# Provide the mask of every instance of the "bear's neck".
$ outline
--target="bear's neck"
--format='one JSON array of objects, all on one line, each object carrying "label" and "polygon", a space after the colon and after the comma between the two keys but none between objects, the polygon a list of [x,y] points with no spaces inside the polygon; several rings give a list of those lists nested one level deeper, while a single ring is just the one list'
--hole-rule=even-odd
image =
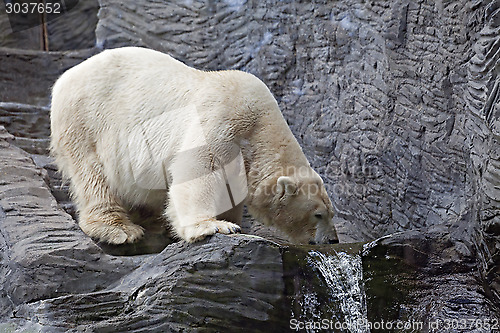
[{"label": "bear's neck", "polygon": [[[242,145],[242,152],[244,157],[249,191],[249,204],[256,203],[261,203],[258,205],[265,205],[266,197],[270,194],[262,194],[264,191],[257,191],[258,188],[271,187],[274,185],[278,177],[284,175],[289,175],[299,169],[305,167],[309,168],[310,166],[298,143],[276,105],[276,110],[271,109],[270,112],[266,112],[259,118],[258,123],[250,134],[246,143]],[[262,198],[255,198],[262,195],[265,196]]]}]

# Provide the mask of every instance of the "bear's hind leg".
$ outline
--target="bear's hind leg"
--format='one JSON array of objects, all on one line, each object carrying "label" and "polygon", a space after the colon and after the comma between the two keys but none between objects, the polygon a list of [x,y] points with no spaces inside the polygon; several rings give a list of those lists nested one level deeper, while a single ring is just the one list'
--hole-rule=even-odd
[{"label": "bear's hind leg", "polygon": [[79,226],[87,235],[98,240],[112,244],[116,244],[131,243],[142,237],[144,233],[144,229],[140,226],[131,222],[124,207],[111,191],[108,184],[101,164],[96,156],[89,156],[84,162],[80,162],[73,170],[71,177],[72,193],[77,205],[79,212]]}]

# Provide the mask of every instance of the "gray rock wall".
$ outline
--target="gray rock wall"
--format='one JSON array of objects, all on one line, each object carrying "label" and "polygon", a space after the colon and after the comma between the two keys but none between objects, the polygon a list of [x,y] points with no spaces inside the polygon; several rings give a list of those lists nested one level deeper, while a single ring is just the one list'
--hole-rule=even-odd
[{"label": "gray rock wall", "polygon": [[5,102],[14,102],[24,104],[42,106],[48,106],[50,103],[50,97],[52,85],[63,72],[96,53],[96,49],[87,49],[79,51],[59,52],[44,52],[28,50],[23,50],[7,48],[0,48],[0,59],[1,63],[0,68],[0,101]]},{"label": "gray rock wall", "polygon": [[498,302],[500,295],[500,230],[500,143],[499,137],[500,121],[500,21],[500,2],[491,2],[486,6],[480,19],[484,22],[477,35],[477,39],[474,44],[472,56],[467,63],[467,88],[464,94],[466,105],[467,114],[465,126],[465,132],[467,136],[466,145],[470,147],[469,164],[473,168],[472,183],[476,194],[474,198],[477,202],[477,210],[473,210],[477,217],[482,233],[480,240],[484,257],[482,269],[486,276],[487,283],[492,286],[492,290]]},{"label": "gray rock wall", "polygon": [[265,81],[280,101],[280,105],[289,123],[313,164],[326,179],[343,224],[356,225],[348,228],[347,234],[356,239],[372,239],[392,232],[454,222],[468,209],[466,196],[472,196],[464,176],[467,172],[464,124],[466,115],[463,97],[467,74],[465,62],[471,57],[473,40],[463,23],[472,11],[467,1],[450,3],[440,6],[434,2],[344,2],[295,3],[246,1],[197,2],[165,4],[158,11],[159,1],[137,3],[126,5],[119,1],[102,0],[97,31],[97,44],[106,48],[133,45],[146,46],[170,53],[191,65],[208,70],[234,68],[252,72]]},{"label": "gray rock wall", "polygon": [[[43,35],[43,30],[41,25],[37,25],[27,29],[22,29],[21,23],[25,23],[27,20],[22,18],[13,24],[6,12],[6,8],[4,2],[0,3],[0,47],[5,47],[28,50],[42,50],[42,39],[46,38],[48,43],[48,50],[53,51],[70,50],[91,48],[95,46],[95,29],[97,22],[97,12],[99,8],[97,0],[75,0],[70,1],[63,1],[66,7],[71,10],[61,15],[57,14],[45,15],[46,27],[47,27],[46,36]],[[42,21],[42,16],[35,13],[32,17],[35,23]],[[32,9],[31,4],[29,9]]]},{"label": "gray rock wall", "polygon": [[[30,329],[108,331],[118,327],[137,331],[194,328],[217,330],[229,324],[235,331],[251,324],[254,329],[287,327],[289,311],[287,288],[283,280],[300,290],[300,279],[286,273],[283,249],[270,242],[246,238],[217,236],[198,245],[169,244],[160,230],[152,231],[143,243],[126,248],[99,248],[78,229],[73,219],[57,206],[68,198],[47,157],[48,123],[47,116],[51,85],[61,73],[102,49],[130,45],[144,46],[169,53],[188,64],[204,70],[239,69],[254,73],[271,88],[293,132],[314,167],[322,174],[337,211],[336,221],[341,242],[368,241],[390,234],[364,253],[369,319],[498,319],[500,300],[500,190],[499,115],[500,107],[500,0],[412,1],[263,1],[136,1],[100,0],[94,41],[95,2],[81,2],[81,10],[70,13],[50,29],[53,46],[62,49],[91,48],[67,53],[18,50],[22,48],[37,49],[36,30],[9,34],[4,16],[0,15],[0,46],[0,68],[0,125],[9,131],[0,131],[0,305],[0,323],[10,320]],[[246,219],[244,229],[272,237],[274,232]],[[167,245],[164,251],[156,255],[126,257],[106,255],[158,252]],[[219,287],[226,302],[213,298]],[[251,299],[242,310],[238,298]],[[68,276],[79,282],[65,282]]]},{"label": "gray rock wall", "polygon": [[498,188],[499,172],[496,112],[500,106],[498,75],[499,52],[498,1],[346,1],[336,2],[226,1],[180,1],[173,3],[153,1],[124,4],[116,0],[100,0],[101,7],[96,34],[98,46],[108,48],[130,45],[139,45],[164,51],[192,66],[208,70],[233,68],[253,72],[271,87],[289,124],[313,165],[324,177],[338,213],[337,223],[342,241],[367,240],[399,231],[445,229],[460,243],[474,253],[479,247],[483,255],[481,273],[488,276],[498,293],[499,274],[493,263],[499,255]]}]

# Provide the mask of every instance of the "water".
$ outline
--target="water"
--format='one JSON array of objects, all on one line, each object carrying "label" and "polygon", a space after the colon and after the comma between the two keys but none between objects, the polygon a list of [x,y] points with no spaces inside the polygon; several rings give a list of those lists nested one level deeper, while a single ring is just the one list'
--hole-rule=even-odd
[{"label": "water", "polygon": [[371,332],[367,326],[367,311],[366,296],[364,290],[361,255],[357,254],[349,254],[342,252],[330,254],[326,254],[316,251],[308,251],[307,262],[316,272],[320,281],[320,287],[328,289],[321,292],[327,298],[320,299],[320,294],[309,286],[304,285],[301,293],[299,318],[304,323],[301,327],[301,331],[312,332],[331,332],[364,333]]}]

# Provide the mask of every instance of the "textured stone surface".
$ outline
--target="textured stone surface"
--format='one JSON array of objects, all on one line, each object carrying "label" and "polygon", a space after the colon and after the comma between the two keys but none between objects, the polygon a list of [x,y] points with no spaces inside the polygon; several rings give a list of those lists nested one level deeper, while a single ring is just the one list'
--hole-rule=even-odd
[{"label": "textured stone surface", "polygon": [[79,0],[77,4],[66,14],[55,17],[48,16],[49,21],[47,25],[48,41],[48,46],[50,51],[54,51],[71,50],[93,48],[95,45],[95,30],[97,22],[97,14],[99,7],[98,0]]},{"label": "textured stone surface", "polygon": [[140,327],[148,327],[150,331],[168,331],[200,326],[213,330],[227,327],[242,328],[243,322],[257,329],[273,325],[283,325],[282,320],[289,320],[278,312],[284,299],[283,271],[280,246],[263,239],[244,236],[231,237],[219,235],[199,244],[173,243],[158,255],[124,256],[117,257],[106,254],[80,231],[73,219],[59,207],[45,182],[48,177],[44,169],[37,168],[27,153],[1,139],[0,144],[0,231],[0,282],[2,289],[0,296],[0,323],[7,319],[18,327],[44,328],[52,332],[83,329],[87,331],[132,330],[140,331]]},{"label": "textured stone surface", "polygon": [[496,115],[500,100],[498,74],[499,52],[499,1],[413,1],[295,2],[223,1],[219,2],[189,1],[164,4],[160,1],[141,2],[127,5],[115,0],[102,0],[96,34],[99,47],[115,47],[133,44],[145,46],[167,52],[191,65],[207,70],[232,68],[250,71],[261,78],[278,98],[281,109],[312,164],[324,177],[338,213],[337,220],[341,241],[368,240],[398,231],[430,229],[443,226],[473,252],[480,247],[483,258],[478,263],[497,296],[499,291],[498,255],[500,233],[497,218],[500,196],[498,192],[499,166]]},{"label": "textured stone surface", "polygon": [[[0,220],[0,285],[8,286],[0,297],[0,318],[19,317],[18,324],[28,328],[55,325],[54,331],[77,328],[107,332],[117,325],[124,330],[183,330],[179,323],[216,330],[221,326],[218,309],[232,318],[227,324],[236,330],[247,322],[259,329],[265,320],[274,328],[284,324],[274,315],[287,311],[279,281],[265,294],[257,285],[239,288],[240,295],[260,295],[245,308],[256,312],[237,315],[227,309],[235,303],[222,303],[207,296],[215,287],[210,283],[202,297],[193,293],[211,275],[224,290],[235,288],[234,281],[266,281],[284,267],[277,246],[265,241],[219,236],[195,246],[173,243],[157,256],[114,257],[107,254],[134,254],[158,252],[170,242],[159,227],[150,227],[146,240],[135,247],[117,248],[93,245],[76,227],[72,219],[55,204],[44,181],[51,185],[52,194],[72,213],[71,205],[50,160],[45,157],[48,121],[46,116],[50,87],[60,73],[101,49],[135,44],[166,52],[194,67],[207,70],[238,68],[258,75],[270,88],[311,163],[323,177],[338,213],[336,219],[341,242],[368,241],[391,234],[395,235],[377,241],[362,259],[367,283],[368,319],[498,319],[500,300],[500,157],[499,146],[500,77],[500,0],[411,1],[276,1],[136,1],[100,0],[95,48],[73,52],[38,52],[0,48],[0,122],[11,134],[0,130],[4,168],[0,178],[1,201]],[[17,281],[46,282],[48,274],[64,276],[93,276],[81,285],[49,283],[21,290]],[[243,230],[281,240],[281,236],[247,219]],[[191,259],[175,257],[176,250],[201,259],[208,266],[198,267]],[[206,297],[211,304],[196,309],[182,294],[186,293],[197,302]],[[5,22],[0,15],[0,45],[13,45],[3,33]],[[39,167],[8,141],[26,149]],[[63,24],[58,36],[69,36]],[[18,41],[32,40],[27,31]],[[183,302],[183,312],[171,311]],[[257,265],[258,260],[268,263],[267,269]],[[247,271],[240,264],[248,261]],[[24,221],[33,221],[28,229]],[[141,276],[152,278],[148,283]]]},{"label": "textured stone surface", "polygon": [[9,133],[17,137],[16,145],[30,153],[44,155],[48,155],[48,150],[50,142],[50,109],[47,107],[42,107],[25,104],[0,102],[0,122]]},{"label": "textured stone surface", "polygon": [[0,47],[8,47],[25,49],[40,50],[42,45],[41,46],[41,42],[42,30],[40,26],[37,26],[26,30],[15,32],[12,30],[8,15],[6,14],[5,3],[3,0],[0,4]]},{"label": "textured stone surface", "polygon": [[[359,226],[345,231],[352,239],[371,239],[393,232],[445,223],[452,224],[467,210],[467,195],[472,196],[464,177],[467,172],[463,126],[465,114],[463,91],[468,69],[463,64],[470,55],[473,38],[466,38],[469,32],[462,23],[470,14],[469,1],[449,2],[441,6],[433,2],[412,3],[396,1],[348,2],[290,3],[278,2],[214,2],[194,1],[162,5],[165,11],[156,10],[162,1],[142,2],[127,5],[115,0],[102,0],[97,31],[97,44],[104,47],[117,47],[131,44],[147,46],[167,52],[191,65],[208,70],[234,68],[250,71],[263,79],[280,101],[282,110],[313,164],[326,179],[341,217],[339,223]],[[137,28],[125,30],[124,25]]]},{"label": "textured stone surface", "polygon": [[[47,31],[48,49],[52,51],[73,50],[91,48],[95,46],[95,29],[97,22],[97,12],[99,8],[97,0],[81,0],[79,1],[65,1],[66,6],[70,5],[76,2],[76,5],[70,7],[69,11],[62,15],[52,14],[46,16],[47,24]],[[5,47],[32,50],[42,50],[42,38],[43,38],[41,25],[34,26],[27,29],[20,30],[18,26],[12,26],[5,9],[4,2],[0,3],[0,47]],[[38,16],[38,22],[42,18]]]},{"label": "textured stone surface", "polygon": [[284,303],[281,254],[278,246],[273,246],[267,241],[248,238],[244,236],[228,237],[218,235],[199,244],[176,243],[169,246],[160,254],[149,257],[143,257],[141,266],[133,272],[118,280],[107,289],[83,294],[73,293],[63,297],[53,298],[19,307],[15,315],[27,318],[37,318],[37,323],[63,331],[106,332],[129,331],[138,332],[142,330],[162,332],[180,331],[201,328],[207,331],[220,331],[226,329],[232,331],[241,331],[245,325],[252,331],[263,331],[267,327],[284,327],[283,323],[288,321],[287,317],[279,312],[280,304]]},{"label": "textured stone surface", "polygon": [[500,185],[500,143],[499,139],[500,121],[500,19],[500,4],[497,0],[485,6],[483,14],[480,18],[483,22],[476,41],[473,47],[473,53],[468,63],[467,89],[464,93],[468,108],[466,123],[467,145],[471,147],[470,156],[470,162],[474,171],[472,183],[476,190],[477,210],[483,238],[481,244],[484,256],[482,268],[487,282],[491,287],[497,301],[500,302]]},{"label": "textured stone surface", "polygon": [[0,295],[1,315],[11,314],[15,307],[23,303],[29,303],[49,297],[55,297],[74,292],[91,291],[98,291],[137,266],[133,257],[117,258],[103,255],[102,251],[91,240],[84,236],[69,215],[59,208],[45,181],[47,176],[43,169],[37,168],[27,153],[3,140],[0,140],[0,173],[1,177],[0,194],[0,263],[2,291]]},{"label": "textured stone surface", "polygon": [[12,102],[42,106],[48,106],[50,102],[50,93],[52,86],[58,77],[66,70],[74,66],[97,52],[95,49],[65,52],[51,52],[31,51],[0,47],[0,102]]}]

